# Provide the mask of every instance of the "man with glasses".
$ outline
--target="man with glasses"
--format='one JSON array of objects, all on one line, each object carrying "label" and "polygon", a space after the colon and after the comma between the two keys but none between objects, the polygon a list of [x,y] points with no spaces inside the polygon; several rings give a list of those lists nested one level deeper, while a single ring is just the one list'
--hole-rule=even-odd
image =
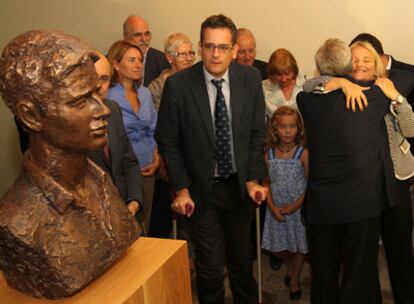
[{"label": "man with glasses", "polygon": [[268,79],[267,70],[267,62],[255,59],[256,55],[256,42],[252,32],[245,28],[239,28],[237,31],[237,43],[239,47],[236,58],[237,63],[253,66],[259,70],[262,76],[262,80]]},{"label": "man with glasses", "polygon": [[165,57],[164,53],[156,49],[150,47],[151,35],[148,24],[141,16],[132,15],[127,18],[123,24],[123,32],[124,40],[128,42],[138,46],[144,54],[144,64],[145,68],[142,77],[144,86],[148,86],[151,82],[153,80],[159,76],[163,70],[169,67],[169,65]]},{"label": "man with glasses", "polygon": [[258,183],[264,176],[263,146],[265,125],[264,116],[264,99],[259,71],[233,62],[238,50],[236,42],[236,28],[231,19],[222,15],[213,15],[203,22],[200,33],[199,52],[202,60],[193,66],[171,76],[167,79],[162,96],[156,133],[160,153],[165,158],[172,187],[176,194],[172,207],[177,213],[186,214],[195,239],[196,249],[197,290],[200,303],[224,303],[224,267],[227,265],[234,303],[257,303],[256,285],[252,273],[252,255],[250,233],[254,210],[252,202],[257,194],[264,200],[267,193]]}]

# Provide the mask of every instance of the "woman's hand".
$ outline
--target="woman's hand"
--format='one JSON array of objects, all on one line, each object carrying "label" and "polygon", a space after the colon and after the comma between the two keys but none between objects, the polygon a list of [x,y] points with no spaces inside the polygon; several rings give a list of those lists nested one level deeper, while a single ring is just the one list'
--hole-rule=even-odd
[{"label": "woman's hand", "polygon": [[346,96],[346,106],[348,110],[351,109],[354,113],[356,110],[356,103],[360,111],[364,111],[368,104],[365,94],[362,92],[369,89],[369,87],[362,87],[344,78],[333,78],[326,82],[324,86],[326,91],[331,91],[341,89]]},{"label": "woman's hand", "polygon": [[154,151],[153,162],[145,167],[141,168],[141,175],[145,177],[154,175],[160,165],[160,157],[157,151],[156,150]]},{"label": "woman's hand", "polygon": [[360,111],[364,111],[365,108],[368,107],[368,102],[366,97],[364,93],[362,92],[369,89],[369,87],[362,87],[346,79],[341,79],[341,89],[346,96],[346,106],[348,110],[351,109],[354,113],[356,110],[356,104],[357,104]]},{"label": "woman's hand", "polygon": [[392,101],[396,99],[400,94],[396,89],[393,83],[390,79],[386,78],[378,78],[375,82],[375,83],[382,91],[386,96],[388,98]]}]

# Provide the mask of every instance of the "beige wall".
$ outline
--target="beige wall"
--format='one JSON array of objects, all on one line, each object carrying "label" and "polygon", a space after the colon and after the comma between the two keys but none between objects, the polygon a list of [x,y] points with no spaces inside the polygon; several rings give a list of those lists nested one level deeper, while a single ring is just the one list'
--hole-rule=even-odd
[{"label": "beige wall", "polygon": [[[153,35],[153,46],[162,49],[163,41],[170,32],[179,31],[187,33],[194,42],[198,41],[200,23],[206,16],[220,12],[232,17],[237,26],[250,28],[256,36],[258,47],[258,59],[267,60],[272,51],[281,47],[289,49],[295,56],[302,72],[309,75],[313,73],[313,54],[322,41],[330,37],[339,37],[347,42],[360,32],[370,32],[377,35],[382,41],[386,50],[401,60],[414,63],[414,27],[411,20],[414,9],[414,2],[409,0],[386,1],[382,0],[372,1],[346,0],[294,0],[288,1],[268,0],[246,1],[242,5],[240,0],[229,0],[191,1],[181,1],[151,0],[53,0],[1,0],[0,5],[0,50],[11,39],[22,32],[32,29],[60,29],[86,39],[104,53],[113,41],[122,37],[121,23],[130,14],[141,14],[149,21]],[[10,187],[20,168],[20,156],[17,136],[10,111],[0,102],[0,119],[1,123],[0,140],[0,196]]]}]

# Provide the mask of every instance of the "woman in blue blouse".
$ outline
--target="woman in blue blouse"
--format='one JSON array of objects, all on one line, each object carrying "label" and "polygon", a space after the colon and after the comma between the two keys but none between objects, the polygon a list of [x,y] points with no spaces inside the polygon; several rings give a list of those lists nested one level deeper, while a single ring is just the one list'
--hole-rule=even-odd
[{"label": "woman in blue blouse", "polygon": [[109,50],[108,54],[108,58],[112,65],[113,69],[113,75],[111,81],[111,86],[107,98],[116,101],[119,105],[121,109],[125,128],[130,141],[141,167],[141,173],[144,178],[144,210],[143,219],[145,232],[149,229],[151,215],[154,186],[154,175],[160,164],[154,133],[157,119],[157,114],[153,104],[150,91],[145,87],[141,86],[141,78],[143,66],[143,55],[140,49],[136,46],[120,40],[114,43]]}]

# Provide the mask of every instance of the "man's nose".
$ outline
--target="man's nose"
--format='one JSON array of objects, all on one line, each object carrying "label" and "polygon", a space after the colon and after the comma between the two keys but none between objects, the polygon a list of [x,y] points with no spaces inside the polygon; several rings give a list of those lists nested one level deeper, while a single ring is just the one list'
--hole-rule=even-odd
[{"label": "man's nose", "polygon": [[95,112],[94,113],[96,118],[102,118],[107,117],[111,114],[111,110],[109,108],[105,103],[103,99],[103,98],[96,94],[95,93],[93,98],[94,98],[96,106]]},{"label": "man's nose", "polygon": [[214,47],[213,52],[214,53],[212,53],[214,57],[218,57],[220,53],[219,54],[219,50],[218,47]]}]

